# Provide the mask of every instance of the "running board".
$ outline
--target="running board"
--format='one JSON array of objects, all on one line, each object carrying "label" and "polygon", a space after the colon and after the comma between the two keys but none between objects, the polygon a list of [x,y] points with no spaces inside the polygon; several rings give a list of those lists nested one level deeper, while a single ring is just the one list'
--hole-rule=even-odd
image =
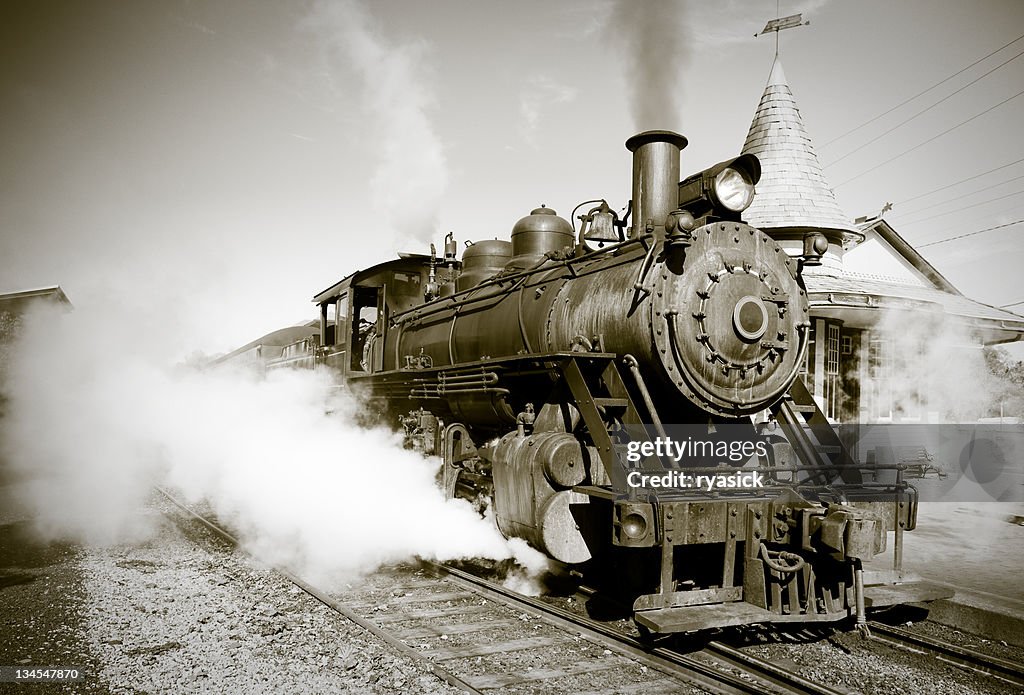
[{"label": "running board", "polygon": [[[686,606],[638,611],[635,615],[635,622],[656,634],[666,634],[682,632],[693,632],[707,629],[751,624],[837,622],[853,615],[853,607],[828,613],[776,613],[742,601],[737,602]],[[864,587],[865,606],[872,608],[912,603],[926,602],[950,597],[954,594],[948,587],[924,581],[914,581],[898,584],[882,584]],[[852,606],[853,587],[849,587],[848,605]]]}]

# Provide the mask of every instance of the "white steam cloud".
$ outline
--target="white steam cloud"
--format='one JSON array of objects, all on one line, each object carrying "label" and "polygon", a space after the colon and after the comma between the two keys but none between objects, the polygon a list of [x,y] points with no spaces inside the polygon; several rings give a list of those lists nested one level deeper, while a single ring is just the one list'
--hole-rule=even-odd
[{"label": "white steam cloud", "polygon": [[868,420],[873,420],[885,411],[895,418],[913,418],[923,422],[973,422],[987,415],[999,389],[998,383],[987,369],[979,340],[961,323],[944,313],[890,311],[870,330],[870,340],[861,346],[860,361],[862,372],[869,380],[862,385],[861,403],[870,408]]},{"label": "white steam cloud", "polygon": [[682,97],[684,88],[683,71],[688,61],[690,38],[682,3],[677,0],[615,0],[606,27],[609,37],[619,43],[623,51],[626,64],[626,82],[634,125],[638,130],[655,129],[680,129],[682,125]]},{"label": "white steam cloud", "polygon": [[541,556],[518,541],[505,541],[490,520],[481,519],[465,500],[446,501],[433,480],[439,463],[402,448],[398,436],[389,430],[360,428],[351,423],[360,405],[353,397],[336,393],[324,375],[307,372],[276,372],[265,380],[228,370],[167,369],[149,357],[146,335],[158,336],[132,317],[80,308],[68,315],[49,310],[27,314],[9,366],[0,457],[24,484],[24,494],[46,536],[96,543],[119,542],[145,536],[146,529],[137,529],[139,507],[157,482],[179,488],[190,501],[206,500],[220,516],[239,530],[244,544],[265,560],[285,564],[316,577],[343,577],[371,570],[380,564],[419,556],[440,559],[475,557],[516,558],[536,571],[545,565]]},{"label": "white steam cloud", "polygon": [[[897,426],[874,431],[884,435],[884,444],[898,445],[909,462],[927,463],[949,476],[945,479],[930,478],[914,482],[923,501],[966,502],[1021,502],[1024,443],[1019,427],[998,428],[990,424],[1000,422],[1000,402],[1008,393],[1021,392],[992,371],[987,364],[980,337],[966,324],[943,312],[918,311],[888,311],[873,328],[859,355],[861,373],[866,377],[861,383],[862,422],[890,422]],[[927,452],[931,459],[915,459],[917,450]]]},{"label": "white steam cloud", "polygon": [[328,70],[352,70],[359,81],[358,99],[366,114],[362,122],[370,125],[368,135],[378,161],[370,179],[372,204],[379,218],[405,242],[425,242],[433,238],[439,223],[439,201],[447,187],[448,179],[444,149],[427,113],[435,106],[427,64],[428,46],[422,42],[398,43],[383,36],[366,7],[354,0],[317,2],[304,24],[326,47]]}]

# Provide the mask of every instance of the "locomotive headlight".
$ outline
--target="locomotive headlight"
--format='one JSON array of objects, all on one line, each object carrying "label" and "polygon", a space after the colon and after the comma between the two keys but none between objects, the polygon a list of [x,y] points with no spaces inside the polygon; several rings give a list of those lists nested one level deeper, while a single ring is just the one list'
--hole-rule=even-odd
[{"label": "locomotive headlight", "polygon": [[716,175],[714,181],[713,193],[719,204],[723,207],[734,212],[741,212],[747,208],[753,200],[754,194],[754,185],[747,172],[728,166]]},{"label": "locomotive headlight", "polygon": [[613,527],[614,525],[613,544],[625,547],[651,547],[655,541],[652,507],[649,503],[636,501],[618,500],[615,504]]},{"label": "locomotive headlight", "polygon": [[710,214],[728,219],[739,219],[738,215],[750,206],[753,200],[755,187],[761,176],[760,162],[755,155],[745,154],[734,159],[726,160],[687,178],[679,184],[679,207],[688,211],[696,217]]},{"label": "locomotive headlight", "polygon": [[638,539],[644,536],[647,531],[647,520],[640,514],[634,512],[627,515],[622,521],[621,527],[623,532],[632,539]]}]

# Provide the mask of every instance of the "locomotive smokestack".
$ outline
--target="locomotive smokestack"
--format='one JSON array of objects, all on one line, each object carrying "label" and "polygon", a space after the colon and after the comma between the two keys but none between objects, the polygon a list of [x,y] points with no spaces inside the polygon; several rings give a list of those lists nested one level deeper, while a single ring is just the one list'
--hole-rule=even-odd
[{"label": "locomotive smokestack", "polygon": [[649,228],[663,232],[667,215],[678,208],[678,187],[680,176],[680,151],[689,143],[685,137],[672,131],[653,130],[643,132],[633,136],[626,141],[625,145],[633,154],[632,195],[632,222],[630,238],[640,236]]}]

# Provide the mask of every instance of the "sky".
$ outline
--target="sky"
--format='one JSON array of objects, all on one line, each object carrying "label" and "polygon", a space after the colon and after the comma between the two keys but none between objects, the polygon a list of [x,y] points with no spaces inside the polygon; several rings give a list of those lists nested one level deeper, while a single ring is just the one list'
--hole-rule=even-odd
[{"label": "sky", "polygon": [[425,252],[451,231],[459,241],[508,237],[514,222],[542,203],[567,216],[580,201],[602,197],[619,209],[629,200],[630,158],[622,143],[633,133],[650,128],[676,129],[691,141],[681,158],[684,175],[739,153],[771,67],[776,37],[753,37],[771,17],[802,12],[810,24],[780,34],[780,59],[839,204],[852,217],[877,214],[888,201],[895,205],[885,218],[967,296],[995,306],[1023,301],[1024,224],[929,246],[925,244],[1024,218],[1024,95],[1023,39],[856,132],[848,132],[1024,35],[1024,4],[1018,0],[786,1],[748,2],[595,1],[377,0],[373,2],[96,1],[2,3],[0,35],[0,292],[60,284],[76,306],[115,304],[128,318],[141,312],[168,327],[174,351],[224,352],[274,329],[316,317],[310,297],[353,271],[392,258],[397,251]]}]

